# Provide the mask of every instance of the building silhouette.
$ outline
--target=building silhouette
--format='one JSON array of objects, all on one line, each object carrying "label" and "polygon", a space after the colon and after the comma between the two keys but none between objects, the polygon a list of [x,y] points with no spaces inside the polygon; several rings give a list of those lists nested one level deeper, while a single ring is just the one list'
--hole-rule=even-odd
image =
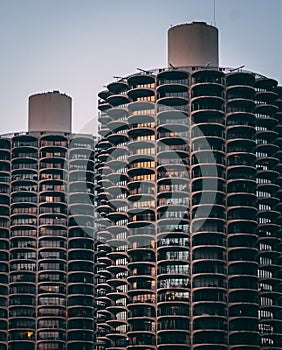
[{"label": "building silhouette", "polygon": [[197,350],[282,349],[281,192],[281,140],[282,89],[275,80],[241,68],[234,69],[218,67],[217,29],[201,22],[171,27],[168,37],[168,68],[152,70],[143,70],[112,82],[99,95],[100,140],[96,148],[96,194],[98,219],[97,224],[98,232],[96,246],[96,301],[97,309],[96,348],[100,350],[148,349],[171,350],[190,349]]},{"label": "building silhouette", "polygon": [[0,135],[0,245],[1,249],[0,274],[0,350],[57,350],[76,349],[93,350],[94,295],[93,290],[94,266],[93,262],[94,192],[94,136],[71,134],[71,98],[55,91],[51,93],[32,95],[29,102],[29,132]]}]

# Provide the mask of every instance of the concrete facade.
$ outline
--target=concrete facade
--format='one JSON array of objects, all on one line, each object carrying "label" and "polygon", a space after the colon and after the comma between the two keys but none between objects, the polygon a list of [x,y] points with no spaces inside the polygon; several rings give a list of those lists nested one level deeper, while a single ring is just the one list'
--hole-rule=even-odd
[{"label": "concrete facade", "polygon": [[30,96],[29,101],[29,111],[28,130],[32,132],[36,131],[71,132],[72,112],[72,101],[70,97],[57,91],[52,92],[37,94]]},{"label": "concrete facade", "polygon": [[219,63],[218,54],[218,29],[203,22],[194,22],[190,24],[183,24],[170,28],[168,32],[168,65],[171,65],[175,67],[202,66],[218,67]]}]

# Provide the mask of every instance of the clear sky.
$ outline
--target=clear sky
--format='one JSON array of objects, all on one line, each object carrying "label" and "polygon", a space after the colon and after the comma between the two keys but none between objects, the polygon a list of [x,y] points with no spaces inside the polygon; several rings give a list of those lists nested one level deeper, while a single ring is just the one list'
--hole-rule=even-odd
[{"label": "clear sky", "polygon": [[[1,120],[0,133],[27,130],[28,96],[35,93],[58,90],[73,97],[73,130],[77,132],[86,128],[88,132],[95,130],[97,110],[97,94],[103,87],[113,80],[113,76],[125,76],[135,72],[137,67],[146,69],[164,67],[167,63],[167,30],[173,25],[195,21],[203,21],[214,25],[214,0],[34,0],[0,0],[0,116]],[[276,79],[282,84],[282,0],[216,0],[216,25],[220,31],[220,66],[237,67],[243,65],[248,69]]]}]

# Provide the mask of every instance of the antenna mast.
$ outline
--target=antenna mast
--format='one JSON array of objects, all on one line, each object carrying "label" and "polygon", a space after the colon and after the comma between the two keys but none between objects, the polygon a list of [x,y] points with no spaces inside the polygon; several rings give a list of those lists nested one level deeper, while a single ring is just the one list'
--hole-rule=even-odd
[{"label": "antenna mast", "polygon": [[213,10],[214,14],[214,26],[216,26],[216,0],[212,1],[214,2],[213,5],[214,9],[213,7],[214,12]]}]

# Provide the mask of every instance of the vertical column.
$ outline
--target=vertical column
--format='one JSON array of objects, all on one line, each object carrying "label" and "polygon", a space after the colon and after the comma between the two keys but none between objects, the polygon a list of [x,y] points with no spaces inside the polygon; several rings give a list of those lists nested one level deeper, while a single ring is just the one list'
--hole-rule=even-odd
[{"label": "vertical column", "polygon": [[93,350],[94,316],[94,180],[94,144],[92,136],[75,135],[70,140],[68,154],[68,239],[67,263],[68,265],[67,272],[67,350],[72,350],[77,349],[78,345],[81,349],[88,350]]},{"label": "vertical column", "polygon": [[11,213],[10,236],[10,276],[9,299],[9,349],[14,350],[25,348],[29,350],[35,349],[36,331],[36,282],[37,260],[37,191],[38,169],[38,142],[36,137],[25,135],[19,135],[12,138],[11,183]]},{"label": "vertical column", "polygon": [[128,95],[130,102],[128,106],[129,116],[128,171],[128,191],[129,235],[128,239],[129,243],[128,252],[129,261],[128,284],[128,327],[129,349],[156,349],[156,253],[155,230],[156,206],[156,158],[155,135],[155,77],[148,73],[144,72],[128,77]]},{"label": "vertical column", "polygon": [[255,83],[256,91],[256,149],[257,163],[256,161],[257,175],[256,179],[257,185],[258,211],[258,221],[259,253],[258,257],[259,261],[259,320],[260,344],[263,349],[277,349],[281,347],[281,306],[279,293],[281,289],[281,258],[280,256],[281,238],[279,230],[281,226],[279,203],[279,144],[275,143],[279,135],[279,102],[276,106],[278,95],[275,91],[277,82],[271,79],[265,78],[257,78]]},{"label": "vertical column", "polygon": [[258,301],[257,252],[256,218],[257,212],[256,197],[255,140],[255,92],[254,88],[255,78],[252,73],[234,72],[226,75],[226,166],[227,234],[228,257],[228,311],[229,345],[230,349],[241,349],[243,345],[249,349],[259,349],[257,317],[258,311]]},{"label": "vertical column", "polygon": [[225,175],[224,122],[224,76],[220,71],[207,69],[197,71],[192,74],[191,89],[191,178],[191,252],[192,292],[191,299],[192,321],[191,325],[193,349],[227,349],[226,288],[226,259],[225,218],[225,196],[224,179]]},{"label": "vertical column", "polygon": [[[97,322],[95,336],[95,344],[98,350],[104,350],[111,346],[111,341],[108,337],[111,328],[106,321],[111,320],[111,314],[107,309],[112,303],[109,293],[111,292],[111,286],[108,282],[114,280],[112,273],[107,269],[111,264],[111,259],[106,256],[112,249],[109,241],[112,236],[108,229],[111,225],[111,221],[107,218],[108,214],[112,209],[108,201],[112,196],[109,191],[111,187],[112,183],[107,179],[107,175],[111,173],[110,168],[106,166],[109,158],[109,150],[112,146],[107,137],[110,131],[107,123],[112,119],[107,113],[111,106],[106,102],[107,97],[111,94],[107,89],[99,93],[100,98],[98,107],[100,111],[98,119],[99,123],[99,133],[101,137],[95,148],[95,193],[96,195],[95,202],[97,217],[97,228],[95,263],[95,279],[96,283],[95,292],[95,304],[97,312]],[[122,297],[126,301],[126,297],[123,292]],[[126,179],[120,181],[126,182]],[[118,110],[116,115],[119,115]],[[126,193],[125,188],[123,193]]]},{"label": "vertical column", "polygon": [[190,262],[189,239],[189,153],[188,130],[188,72],[172,70],[159,73],[157,77],[157,138],[156,142],[157,152],[157,273],[157,311],[158,339],[157,348],[163,350],[190,349],[190,311],[189,307],[190,291]]},{"label": "vertical column", "polygon": [[98,94],[106,102],[100,101],[99,107],[102,112],[99,119],[101,123],[100,135],[104,136],[97,145],[97,153],[96,157],[98,161],[96,180],[97,180],[97,212],[100,218],[98,222],[97,265],[97,300],[98,306],[97,345],[98,349],[124,349],[128,344],[128,311],[127,307],[128,299],[128,248],[128,203],[127,199],[128,191],[127,161],[128,151],[127,147],[128,139],[127,104],[128,100],[127,91],[127,82],[124,80],[108,84],[108,90]]},{"label": "vertical column", "polygon": [[37,349],[44,350],[50,349],[65,350],[66,334],[66,281],[67,266],[66,262],[67,236],[67,214],[66,181],[66,170],[65,166],[68,141],[64,135],[46,134],[40,138],[39,152],[40,158],[39,171],[38,236],[38,273],[37,316]]},{"label": "vertical column", "polygon": [[0,266],[0,316],[0,350],[7,350],[8,334],[8,296],[9,292],[8,287],[9,279],[9,229],[10,203],[10,190],[11,170],[10,166],[11,162],[11,150],[10,152],[11,145],[9,139],[0,139],[0,223],[0,247],[1,251]]}]

